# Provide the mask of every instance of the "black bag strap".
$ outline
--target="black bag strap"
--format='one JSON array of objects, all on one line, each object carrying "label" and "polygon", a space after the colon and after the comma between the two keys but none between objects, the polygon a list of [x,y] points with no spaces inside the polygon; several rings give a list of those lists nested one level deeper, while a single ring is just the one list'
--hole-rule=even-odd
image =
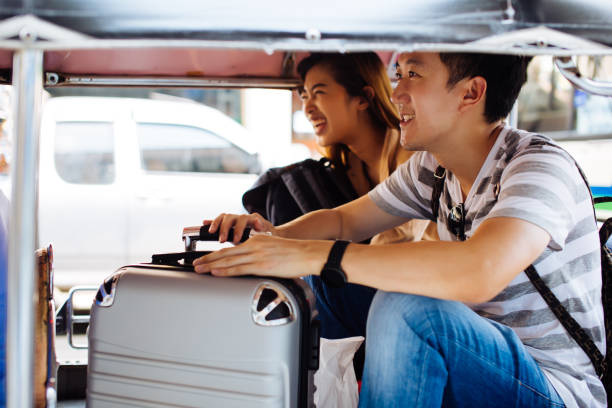
[{"label": "black bag strap", "polygon": [[604,357],[588,334],[584,330],[561,303],[544,282],[533,266],[532,264],[524,271],[531,282],[538,291],[553,313],[571,336],[576,342],[585,352],[591,361],[598,376],[601,378],[606,368],[606,362]]},{"label": "black bag strap", "polygon": [[612,196],[599,196],[601,197],[597,197],[593,198],[593,200],[594,204],[607,203],[612,202]]},{"label": "black bag strap", "polygon": [[[524,271],[534,286],[538,291],[549,307],[570,335],[588,356],[592,363],[598,376],[601,378],[607,369],[607,363],[606,359],[599,350],[593,341],[584,330],[563,306],[558,299],[546,285],[532,264]],[[610,283],[602,269],[602,295],[607,293],[606,286]],[[592,203],[612,202],[612,199],[599,197],[595,201],[591,194],[591,199]],[[590,192],[589,183],[581,168],[575,163],[582,178]],[[602,301],[604,310],[604,322],[610,317],[607,312],[605,303],[606,299],[602,296]],[[605,241],[600,240],[600,246],[605,246]]]},{"label": "black bag strap", "polygon": [[432,190],[431,206],[432,214],[432,219],[435,223],[437,220],[440,203],[440,197],[443,190],[445,180],[446,176],[446,170],[442,166],[438,166],[433,174],[434,178],[434,182]]}]

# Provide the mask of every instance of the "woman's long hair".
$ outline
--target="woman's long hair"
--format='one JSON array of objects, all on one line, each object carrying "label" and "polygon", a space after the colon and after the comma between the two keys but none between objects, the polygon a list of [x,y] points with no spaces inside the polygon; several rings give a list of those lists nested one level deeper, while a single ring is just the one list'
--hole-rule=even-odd
[{"label": "woman's long hair", "polygon": [[[362,96],[369,100],[369,106],[368,111],[373,122],[376,126],[385,131],[389,128],[399,129],[399,115],[396,107],[391,101],[392,87],[384,65],[376,53],[371,52],[363,53],[313,53],[301,61],[296,68],[303,83],[308,71],[315,66],[322,66],[328,69],[335,81],[345,88],[349,96]],[[347,166],[348,147],[342,143],[324,148],[324,156],[330,159],[335,165]],[[374,91],[374,98],[369,98],[362,88],[369,85]]]}]

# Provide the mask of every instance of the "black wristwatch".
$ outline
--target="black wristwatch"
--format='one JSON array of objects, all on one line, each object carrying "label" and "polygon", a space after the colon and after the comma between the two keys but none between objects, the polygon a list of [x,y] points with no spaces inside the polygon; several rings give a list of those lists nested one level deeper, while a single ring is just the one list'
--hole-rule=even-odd
[{"label": "black wristwatch", "polygon": [[330,287],[339,288],[343,287],[347,282],[347,277],[341,267],[341,261],[346,248],[350,242],[342,240],[336,240],[332,246],[326,263],[320,273],[320,277],[323,282]]}]

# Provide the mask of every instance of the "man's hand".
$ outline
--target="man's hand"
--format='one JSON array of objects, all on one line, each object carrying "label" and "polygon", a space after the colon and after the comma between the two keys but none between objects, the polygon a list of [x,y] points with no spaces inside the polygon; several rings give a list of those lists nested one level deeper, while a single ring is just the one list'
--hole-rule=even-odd
[{"label": "man's hand", "polygon": [[213,220],[204,220],[202,225],[209,225],[209,231],[213,233],[219,230],[219,242],[226,242],[229,230],[233,227],[234,229],[234,236],[233,243],[238,244],[243,234],[245,228],[250,227],[254,232],[265,233],[268,235],[279,235],[274,226],[260,215],[256,213],[245,215],[228,214],[222,213]]},{"label": "man's hand", "polygon": [[264,276],[272,276],[286,278],[295,278],[303,276],[319,274],[327,258],[332,242],[328,241],[311,241],[295,240],[263,235],[255,235],[239,246],[221,249],[194,260],[193,264],[196,273],[209,273],[219,276],[255,275]]}]

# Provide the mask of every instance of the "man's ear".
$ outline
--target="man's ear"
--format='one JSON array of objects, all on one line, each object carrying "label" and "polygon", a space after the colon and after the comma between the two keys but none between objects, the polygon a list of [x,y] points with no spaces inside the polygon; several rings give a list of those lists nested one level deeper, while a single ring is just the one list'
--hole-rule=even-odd
[{"label": "man's ear", "polygon": [[470,109],[479,104],[484,103],[486,94],[487,84],[486,80],[482,76],[477,76],[468,80],[464,85],[463,98],[460,104],[460,110]]},{"label": "man's ear", "polygon": [[374,90],[371,86],[368,85],[364,86],[362,90],[364,95],[360,97],[358,108],[362,110],[367,110],[370,105],[371,102],[374,98],[375,94]]}]

